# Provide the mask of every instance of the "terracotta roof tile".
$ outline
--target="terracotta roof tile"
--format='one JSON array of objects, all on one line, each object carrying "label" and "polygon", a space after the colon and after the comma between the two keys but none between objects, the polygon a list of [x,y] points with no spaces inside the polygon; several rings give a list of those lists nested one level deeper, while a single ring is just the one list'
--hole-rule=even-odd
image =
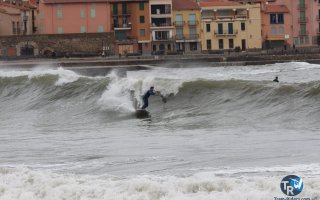
[{"label": "terracotta roof tile", "polygon": [[290,12],[288,8],[284,5],[267,5],[266,8],[265,12],[268,13],[288,13]]},{"label": "terracotta roof tile", "polygon": [[200,8],[198,4],[198,3],[193,0],[173,0],[173,9],[176,10],[200,10]]}]

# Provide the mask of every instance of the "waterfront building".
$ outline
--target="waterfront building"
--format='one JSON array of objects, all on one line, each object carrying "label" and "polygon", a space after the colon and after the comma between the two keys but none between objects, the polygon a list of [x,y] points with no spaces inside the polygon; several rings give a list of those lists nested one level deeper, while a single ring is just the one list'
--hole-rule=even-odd
[{"label": "waterfront building", "polygon": [[40,0],[39,5],[39,33],[44,34],[53,34],[76,33],[88,33],[111,32],[111,18],[110,5],[109,0],[44,0]]},{"label": "waterfront building", "polygon": [[248,4],[244,5],[236,2],[220,1],[211,1],[209,2],[200,2],[201,12],[201,35],[202,49],[203,51],[222,50],[232,50],[236,49],[240,50],[253,49],[260,49],[262,45],[261,36],[261,25],[260,4]]},{"label": "waterfront building", "polygon": [[[320,29],[320,17],[319,19],[320,11],[320,2],[317,0],[250,0],[251,3],[261,3],[262,19],[262,26],[264,45],[265,48],[275,48],[281,46],[281,43],[285,43],[292,47],[317,47],[320,43],[319,31]],[[248,3],[248,0],[232,0],[240,2],[244,4]],[[284,21],[282,26],[282,15]],[[282,30],[284,30],[284,34],[282,34]],[[279,15],[280,17],[280,24],[279,21]]]},{"label": "waterfront building", "polygon": [[149,0],[150,23],[151,25],[150,30],[151,28],[151,37],[152,53],[155,54],[165,54],[174,51],[174,43],[175,43],[173,35],[174,30],[173,21],[172,4],[172,0]]},{"label": "waterfront building", "polygon": [[266,4],[262,6],[262,13],[261,11],[262,19],[262,34],[263,46],[265,49],[282,48],[286,49],[288,46],[292,46],[293,42],[293,39],[291,31],[292,27],[292,20],[291,14],[289,10],[286,5],[280,4]]},{"label": "waterfront building", "polygon": [[7,1],[5,2],[0,2],[0,35],[28,35],[36,33],[37,28],[36,25],[37,6],[27,2],[14,1],[14,2]]},{"label": "waterfront building", "polygon": [[149,2],[146,0],[139,0],[141,1],[133,0],[119,1],[113,0],[115,1],[111,1],[112,25],[112,29],[115,33],[116,40],[115,45],[116,53],[123,55],[134,54],[140,54],[138,55],[146,54],[150,54],[151,52],[150,29],[150,25],[149,21],[150,17],[149,12]]},{"label": "waterfront building", "polygon": [[201,52],[201,46],[200,33],[201,29],[200,25],[201,17],[200,8],[197,2],[193,0],[173,0],[173,8],[174,24],[175,30],[174,32],[175,48],[177,52],[187,53],[192,53]]}]

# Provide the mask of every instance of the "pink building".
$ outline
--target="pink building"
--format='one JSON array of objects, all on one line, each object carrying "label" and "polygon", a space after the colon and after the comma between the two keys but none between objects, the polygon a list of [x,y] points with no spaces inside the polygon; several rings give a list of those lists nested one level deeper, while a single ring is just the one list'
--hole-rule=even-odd
[{"label": "pink building", "polygon": [[[305,47],[318,46],[319,40],[318,41],[319,29],[319,20],[320,0],[265,0],[261,3],[264,11],[263,30],[264,40],[266,35],[270,36],[269,35],[277,29],[279,34],[279,28],[281,33],[284,30],[284,41],[288,43],[290,46],[301,47]],[[283,16],[284,21],[281,26],[279,23],[279,16],[281,21]],[[284,29],[280,28],[282,25]],[[279,42],[280,40],[280,34],[279,36]],[[268,20],[270,21],[268,25]]]},{"label": "pink building", "polygon": [[75,33],[84,33],[107,32],[111,32],[111,12],[109,0],[41,0],[39,4],[39,33],[42,34],[52,34]]},{"label": "pink building", "polygon": [[274,4],[270,5],[268,4],[263,4],[261,12],[262,12],[262,20],[261,18],[263,48],[269,49],[270,48],[283,48],[286,46],[292,46],[293,42],[292,31],[292,19],[291,14],[289,10],[286,5],[278,4]]}]

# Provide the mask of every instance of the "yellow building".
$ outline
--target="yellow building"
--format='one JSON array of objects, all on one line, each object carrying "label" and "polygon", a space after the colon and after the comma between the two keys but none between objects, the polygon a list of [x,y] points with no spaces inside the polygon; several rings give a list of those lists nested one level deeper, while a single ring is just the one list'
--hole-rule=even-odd
[{"label": "yellow building", "polygon": [[185,53],[190,53],[201,52],[200,28],[201,14],[199,4],[192,0],[173,0],[173,7],[174,25],[175,29],[174,29],[175,51]]},{"label": "yellow building", "polygon": [[261,49],[262,45],[261,34],[261,23],[260,4],[249,4],[245,5],[234,2],[211,1],[213,2],[202,2],[199,4],[201,8],[201,34],[202,50],[205,52],[212,50],[230,50],[239,49],[243,50],[250,49]]}]

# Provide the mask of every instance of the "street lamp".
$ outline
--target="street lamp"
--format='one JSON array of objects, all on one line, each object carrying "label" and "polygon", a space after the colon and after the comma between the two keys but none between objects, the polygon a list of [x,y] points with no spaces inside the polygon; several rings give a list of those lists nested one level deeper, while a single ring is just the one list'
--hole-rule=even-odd
[{"label": "street lamp", "polygon": [[24,27],[24,34],[27,34],[27,28],[28,16],[28,12],[27,14],[25,10],[23,17]]}]

